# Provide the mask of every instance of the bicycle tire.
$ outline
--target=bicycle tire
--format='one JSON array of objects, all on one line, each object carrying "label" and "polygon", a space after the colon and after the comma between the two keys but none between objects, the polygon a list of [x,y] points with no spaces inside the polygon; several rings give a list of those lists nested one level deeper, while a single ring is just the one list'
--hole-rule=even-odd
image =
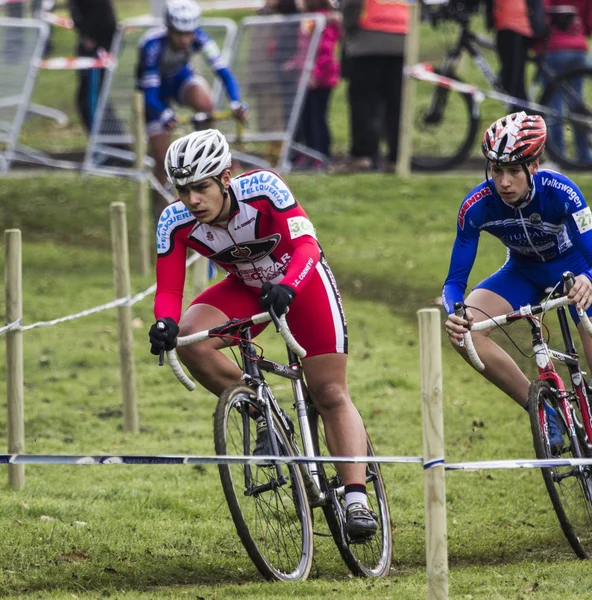
[{"label": "bicycle tire", "polygon": [[[387,495],[379,463],[370,463],[367,467],[367,487],[369,508],[378,515],[379,529],[371,540],[362,544],[350,544],[345,533],[345,497],[337,495],[336,490],[343,487],[343,483],[333,464],[324,462],[317,464],[322,490],[327,496],[327,500],[322,507],[331,535],[345,563],[353,575],[360,577],[383,577],[389,574],[392,558],[392,532]],[[308,411],[315,452],[320,456],[329,454],[326,444],[322,422],[316,410],[311,406]],[[371,440],[367,436],[367,456],[375,456]]]},{"label": "bicycle tire", "polygon": [[[582,170],[592,168],[592,125],[580,125],[579,128],[571,121],[568,114],[555,117],[549,114],[544,114],[548,132],[546,145],[546,149],[551,159],[564,168]],[[582,92],[582,101],[578,106],[574,105],[575,113],[592,118],[592,67],[579,67],[567,71],[558,76],[543,89],[539,103],[546,106],[550,105],[555,93],[559,93],[564,100],[572,100],[575,94],[574,83],[581,78]],[[582,140],[581,144],[587,147],[587,156],[580,155],[576,146],[576,135],[579,131]],[[557,138],[559,130],[561,130],[561,136]]]},{"label": "bicycle tire", "polygon": [[[296,464],[282,465],[282,474],[287,476],[287,482],[279,482],[275,466],[224,465],[220,464],[218,468],[225,497],[238,534],[249,556],[261,574],[268,580],[293,581],[307,579],[312,565],[313,547],[312,516],[301,472]],[[229,388],[219,397],[214,419],[215,450],[218,455],[253,455],[256,439],[256,424],[251,415],[253,410],[260,412],[255,394],[252,389],[243,385],[237,385]],[[274,415],[273,426],[280,456],[294,456],[292,446],[278,418]],[[258,486],[268,486],[257,494],[247,494],[247,481]]]},{"label": "bicycle tire", "polygon": [[[416,84],[413,122],[411,167],[420,171],[440,171],[456,166],[467,159],[474,145],[479,125],[479,113],[478,106],[471,95],[442,87],[426,81],[416,80]],[[451,70],[435,70],[436,73],[459,81],[463,81]]]},{"label": "bicycle tire", "polygon": [[[592,551],[592,490],[589,467],[571,467],[541,468],[541,472],[554,509],[565,536],[577,556],[582,559],[589,558]],[[535,451],[537,458],[542,459],[565,457],[567,455],[577,458],[583,457],[578,442],[565,434],[563,439],[569,442],[562,451],[552,451],[549,441],[548,433],[543,428],[541,417],[545,400],[557,410],[561,410],[557,396],[547,381],[536,381],[529,386],[528,407]]]}]

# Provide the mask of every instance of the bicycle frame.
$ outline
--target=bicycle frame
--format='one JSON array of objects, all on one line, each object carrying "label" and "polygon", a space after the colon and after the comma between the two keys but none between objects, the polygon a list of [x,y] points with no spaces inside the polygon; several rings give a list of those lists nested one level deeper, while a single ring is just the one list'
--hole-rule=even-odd
[{"label": "bicycle frame", "polygon": [[[528,318],[533,338],[532,343],[539,374],[538,380],[547,380],[558,392],[561,399],[562,411],[569,437],[576,436],[575,417],[571,405],[572,397],[576,400],[581,413],[583,422],[581,425],[586,433],[588,447],[592,438],[592,422],[588,395],[568,321],[565,307],[562,306],[556,309],[562,337],[564,342],[565,352],[560,351],[549,348],[542,335],[542,329],[541,322],[537,319]],[[559,360],[565,364],[568,370],[573,387],[573,393],[568,392],[562,379],[555,369],[552,359]],[[539,416],[546,429],[548,426],[545,410],[541,407]]]},{"label": "bicycle frame", "polygon": [[[266,412],[266,421],[272,430],[271,441],[274,454],[278,456],[277,440],[273,432],[272,411],[280,419],[285,431],[290,434],[294,448],[298,448],[294,439],[293,425],[277,402],[263,376],[261,371],[268,372],[291,381],[299,427],[302,440],[304,456],[311,457],[315,456],[315,451],[310,424],[308,417],[308,403],[306,397],[302,369],[299,359],[295,352],[287,346],[288,358],[288,364],[281,363],[258,356],[254,348],[249,326],[239,329],[240,335],[238,345],[242,358],[243,381],[249,382],[255,386],[258,401],[264,408]],[[301,470],[309,496],[310,506],[320,506],[327,498],[321,488],[318,466],[313,462],[301,465]],[[282,465],[276,464],[278,478],[282,478]],[[245,467],[245,476],[250,478],[250,465]]]},{"label": "bicycle frame", "polygon": [[[487,319],[473,325],[472,331],[486,330],[494,326],[500,326],[521,319],[527,319],[531,329],[533,350],[539,373],[538,379],[549,381],[559,395],[562,407],[562,415],[570,437],[576,436],[575,423],[576,418],[571,405],[572,400],[576,400],[584,423],[577,423],[586,431],[586,445],[592,449],[592,417],[588,394],[569,325],[565,307],[570,301],[565,295],[536,305],[527,305],[511,313]],[[542,325],[536,315],[544,313],[552,308],[556,309],[565,348],[564,352],[549,348],[542,334]],[[466,347],[471,362],[477,370],[482,371],[484,367],[474,347],[470,333],[464,335],[463,343]],[[573,392],[568,392],[551,359],[557,359],[566,364],[573,387]],[[592,324],[583,309],[580,313],[582,325],[588,334],[592,336]],[[573,285],[573,273],[565,272],[562,278],[569,291]],[[463,303],[457,303],[454,308],[457,316],[465,317],[465,309]],[[541,409],[539,417],[545,428],[548,427],[546,412]]]}]

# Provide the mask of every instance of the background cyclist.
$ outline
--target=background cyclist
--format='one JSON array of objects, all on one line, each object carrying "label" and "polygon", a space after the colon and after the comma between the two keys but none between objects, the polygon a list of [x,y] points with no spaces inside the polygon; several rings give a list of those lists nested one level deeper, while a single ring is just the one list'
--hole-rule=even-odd
[{"label": "background cyclist", "polygon": [[[167,176],[179,193],[179,200],[162,212],[157,229],[156,295],[154,312],[157,321],[150,329],[151,353],[175,348],[177,335],[183,336],[218,325],[230,318],[244,318],[273,306],[278,316],[290,308],[287,318],[294,336],[307,352],[303,367],[309,391],[323,421],[330,451],[334,455],[366,455],[366,436],[362,420],[349,395],[346,378],[348,337],[341,299],[332,273],[318,243],[313,225],[283,180],[275,172],[262,170],[231,177],[231,155],[226,139],[217,129],[191,133],[173,142],[167,151],[165,165]],[[227,344],[219,338],[178,348],[179,357],[200,384],[218,397],[226,388],[239,382],[242,372],[232,360],[220,351]],[[378,527],[376,515],[367,509],[365,464],[340,464],[338,468],[344,482],[347,517],[346,530],[352,542],[362,542],[373,536]],[[228,276],[199,295],[181,317],[187,247],[206,256],[228,272]],[[260,326],[252,328],[255,336],[264,328]],[[160,322],[165,330],[156,328]]]},{"label": "background cyclist", "polygon": [[[486,178],[465,197],[457,217],[457,234],[453,247],[449,272],[443,288],[443,302],[448,315],[445,327],[452,345],[469,363],[464,347],[459,346],[467,325],[495,315],[506,313],[523,305],[540,301],[544,296],[544,289],[556,285],[564,271],[572,271],[576,275],[575,284],[569,294],[572,305],[588,311],[592,300],[592,214],[576,184],[561,173],[539,169],[539,160],[546,142],[546,126],[542,117],[519,112],[508,115],[494,122],[484,133],[482,147],[486,160]],[[475,347],[485,367],[482,374],[521,406],[526,405],[530,382],[507,353],[488,337],[488,332],[474,332],[473,337]],[[465,300],[468,308],[466,321],[454,314],[454,304],[463,300],[468,278],[476,256],[479,237],[484,230],[501,240],[508,250],[507,260],[500,269],[477,285]],[[570,305],[570,311],[578,327],[588,365],[592,365],[592,340],[583,330],[574,307]],[[552,442],[556,447],[562,443],[560,423],[555,411],[549,405],[548,410]]]},{"label": "background cyclist", "polygon": [[[212,113],[214,107],[211,88],[202,76],[194,72],[189,61],[192,53],[203,52],[210,66],[223,82],[234,117],[241,120],[246,118],[247,111],[241,101],[238,83],[221,56],[218,46],[200,26],[201,9],[193,0],[168,0],[165,7],[164,19],[165,27],[150,29],[140,42],[137,70],[137,87],[144,91],[147,131],[151,152],[155,161],[154,174],[161,184],[166,185],[167,178],[164,169],[164,157],[171,140],[171,133],[176,125],[175,113],[170,105],[173,99],[196,112]],[[154,190],[152,194],[155,219],[159,216],[168,202]]]}]

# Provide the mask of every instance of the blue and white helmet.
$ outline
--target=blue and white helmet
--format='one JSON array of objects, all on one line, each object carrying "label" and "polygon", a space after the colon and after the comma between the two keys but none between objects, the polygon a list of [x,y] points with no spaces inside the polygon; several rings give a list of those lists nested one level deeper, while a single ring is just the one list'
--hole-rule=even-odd
[{"label": "blue and white helmet", "polygon": [[192,0],[168,0],[166,4],[164,19],[166,26],[176,31],[187,33],[194,31],[200,25],[201,10],[197,3]]}]

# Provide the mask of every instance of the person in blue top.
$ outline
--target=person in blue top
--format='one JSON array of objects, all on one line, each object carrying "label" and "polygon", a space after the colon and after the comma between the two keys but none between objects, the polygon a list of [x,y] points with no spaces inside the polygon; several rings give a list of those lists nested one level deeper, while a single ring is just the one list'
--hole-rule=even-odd
[{"label": "person in blue top", "polygon": [[[213,70],[222,81],[230,102],[230,107],[236,119],[243,120],[248,116],[246,106],[242,104],[238,82],[221,56],[218,46],[200,26],[201,10],[194,0],[168,0],[165,7],[164,20],[165,27],[153,28],[140,40],[137,70],[137,87],[144,92],[145,112],[150,150],[155,162],[154,174],[160,183],[166,188],[168,184],[164,166],[164,158],[171,141],[171,134],[177,123],[171,104],[172,100],[197,112],[211,113],[214,109],[211,89],[205,79],[194,71],[189,61],[193,53],[202,52]],[[159,193],[153,193],[153,207],[156,220],[168,202]]]},{"label": "person in blue top", "polygon": [[[577,185],[567,177],[557,172],[540,168],[539,159],[544,149],[547,133],[544,119],[540,116],[517,112],[498,119],[484,133],[482,150],[487,160],[485,180],[468,193],[459,210],[457,221],[457,235],[453,246],[449,272],[443,287],[443,303],[448,315],[445,326],[450,341],[456,350],[469,362],[461,340],[469,325],[494,315],[505,314],[526,304],[538,303],[545,295],[545,288],[556,286],[565,270],[576,274],[575,284],[568,294],[571,300],[570,312],[577,325],[588,364],[592,366],[592,339],[584,332],[575,308],[592,312],[592,213]],[[477,351],[485,366],[482,374],[521,406],[525,407],[530,382],[510,356],[483,332],[475,332],[472,337]],[[481,231],[495,235],[507,248],[507,259],[501,268],[481,282],[464,298],[468,278],[476,256]],[[552,445],[562,444],[561,426],[554,410],[549,406],[548,411]],[[466,302],[466,320],[454,314],[454,305],[458,302]]]}]

